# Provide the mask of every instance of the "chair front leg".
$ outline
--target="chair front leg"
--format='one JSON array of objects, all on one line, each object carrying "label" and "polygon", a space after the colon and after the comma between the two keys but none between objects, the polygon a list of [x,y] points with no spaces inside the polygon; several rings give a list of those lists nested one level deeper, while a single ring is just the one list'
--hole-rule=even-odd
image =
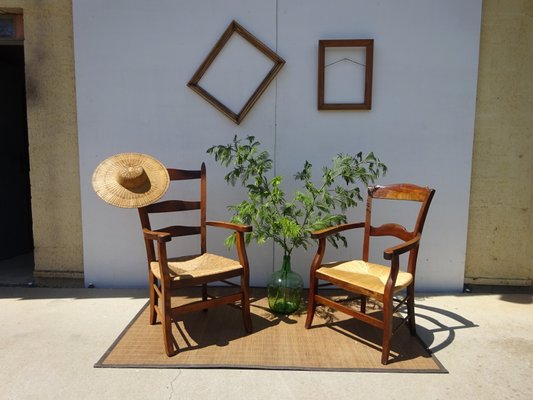
[{"label": "chair front leg", "polygon": [[393,297],[394,289],[399,270],[399,254],[393,254],[391,258],[391,267],[390,274],[384,289],[383,304],[383,334],[382,357],[381,361],[383,365],[387,364],[390,352],[390,344],[392,336],[393,326],[393,312],[394,308],[393,301]]},{"label": "chair front leg", "polygon": [[250,298],[249,287],[249,264],[247,255],[246,251],[244,233],[242,232],[235,232],[234,234],[236,238],[237,251],[240,262],[243,268],[243,270],[240,281],[241,293],[241,304],[243,316],[244,323],[246,332],[251,333],[253,330],[251,319],[250,308],[250,303],[249,296]]},{"label": "chair front leg", "polygon": [[174,339],[172,335],[172,327],[173,319],[171,315],[171,300],[169,290],[163,287],[163,297],[162,301],[163,305],[162,313],[163,315],[162,319],[163,337],[164,341],[165,351],[168,357],[170,357],[178,353],[178,349],[174,345]]},{"label": "chair front leg", "polygon": [[177,344],[174,345],[175,341],[172,335],[172,327],[173,319],[172,315],[171,294],[169,278],[168,263],[165,238],[158,238],[158,251],[160,271],[160,288],[161,296],[158,300],[158,304],[161,315],[163,332],[164,344],[166,354],[170,357],[178,353]]},{"label": "chair front leg", "polygon": [[318,280],[315,274],[316,270],[320,267],[325,253],[326,241],[325,237],[321,237],[323,238],[319,238],[319,242],[317,252],[314,256],[310,271],[309,299],[308,306],[306,321],[305,326],[308,330],[311,327],[315,312],[316,308],[316,299],[315,297],[318,293]]},{"label": "chair front leg", "polygon": [[247,277],[243,274],[241,277],[241,305],[244,325],[247,333],[252,333],[253,329],[252,325],[250,309],[250,302],[249,298],[250,296],[249,289],[249,285]]},{"label": "chair front leg", "polygon": [[309,297],[307,313],[306,321],[305,326],[307,330],[311,327],[315,312],[316,306],[315,296],[317,293],[318,279],[312,277],[310,281],[309,293]]},{"label": "chair front leg", "polygon": [[382,354],[381,363],[385,366],[388,362],[390,351],[390,344],[392,336],[392,331],[393,313],[392,315],[393,307],[392,296],[388,296],[386,295],[384,299],[383,306],[383,331],[382,350]]}]

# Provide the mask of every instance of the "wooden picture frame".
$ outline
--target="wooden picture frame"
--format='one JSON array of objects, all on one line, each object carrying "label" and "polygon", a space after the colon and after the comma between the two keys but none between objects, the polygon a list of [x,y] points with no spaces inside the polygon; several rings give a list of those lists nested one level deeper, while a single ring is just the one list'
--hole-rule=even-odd
[{"label": "wooden picture frame", "polygon": [[[286,62],[272,50],[234,20],[230,24],[188,83],[186,85],[196,92],[235,123],[239,124],[251,109],[285,63]],[[212,95],[199,84],[200,81],[208,69],[230,39],[234,33],[239,35],[273,62],[273,66],[268,73],[243,106],[237,113],[233,111],[214,96]]]},{"label": "wooden picture frame", "polygon": [[[318,61],[318,81],[317,102],[319,110],[370,110],[372,101],[372,85],[373,63],[373,39],[336,39],[334,40],[319,40]],[[364,68],[364,93],[361,93],[363,100],[362,102],[325,102],[326,82],[326,68],[341,61],[350,61]],[[326,49],[335,47],[342,48],[363,48],[365,52],[364,62],[357,62],[347,58],[343,58],[330,64],[326,64]]]}]

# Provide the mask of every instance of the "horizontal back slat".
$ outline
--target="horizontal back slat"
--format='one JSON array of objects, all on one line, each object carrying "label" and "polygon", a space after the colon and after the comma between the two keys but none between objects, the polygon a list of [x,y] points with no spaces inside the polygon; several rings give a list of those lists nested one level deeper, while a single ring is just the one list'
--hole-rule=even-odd
[{"label": "horizontal back slat", "polygon": [[191,170],[173,169],[169,169],[171,168],[167,169],[169,173],[170,180],[180,180],[195,179],[199,179],[201,176],[201,171],[199,170]]},{"label": "horizontal back slat", "polygon": [[369,193],[373,198],[378,199],[403,200],[416,201],[421,202],[425,200],[432,189],[411,184],[393,184],[393,185],[369,187]]},{"label": "horizontal back slat", "polygon": [[149,205],[145,207],[146,211],[149,213],[175,212],[179,211],[194,210],[198,210],[202,207],[200,201],[192,201],[172,200],[168,200]]},{"label": "horizontal back slat", "polygon": [[371,226],[370,231],[370,236],[393,236],[402,240],[407,241],[414,237],[414,233],[408,231],[401,225],[394,223],[388,223],[377,227]]},{"label": "horizontal back slat", "polygon": [[158,232],[165,232],[169,233],[172,237],[184,236],[200,234],[202,229],[198,226],[185,226],[177,225],[175,226],[171,226],[163,228],[156,230]]}]

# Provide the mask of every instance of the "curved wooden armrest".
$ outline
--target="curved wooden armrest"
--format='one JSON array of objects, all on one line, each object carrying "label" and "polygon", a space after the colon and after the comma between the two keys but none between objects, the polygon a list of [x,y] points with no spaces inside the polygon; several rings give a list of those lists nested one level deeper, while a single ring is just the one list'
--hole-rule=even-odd
[{"label": "curved wooden armrest", "polygon": [[394,257],[400,255],[409,251],[415,247],[419,244],[421,237],[420,233],[412,239],[393,247],[389,248],[384,251],[384,257],[386,260],[390,260]]},{"label": "curved wooden armrest", "polygon": [[167,242],[171,240],[172,238],[170,233],[166,232],[154,231],[144,228],[143,231],[144,239],[155,240],[159,242]]},{"label": "curved wooden armrest", "polygon": [[365,226],[365,222],[357,222],[359,223],[354,223],[342,224],[335,226],[330,227],[315,231],[311,233],[311,238],[316,239],[320,239],[344,231],[357,228],[361,228]]},{"label": "curved wooden armrest", "polygon": [[217,227],[234,230],[234,231],[239,232],[251,232],[252,230],[252,226],[233,223],[229,222],[221,221],[206,221],[206,225]]},{"label": "curved wooden armrest", "polygon": [[240,262],[244,269],[245,279],[247,282],[249,279],[249,264],[245,244],[245,238],[244,232],[252,232],[252,227],[248,225],[245,225],[222,221],[206,221],[206,225],[228,229],[236,231],[236,240],[237,252]]}]

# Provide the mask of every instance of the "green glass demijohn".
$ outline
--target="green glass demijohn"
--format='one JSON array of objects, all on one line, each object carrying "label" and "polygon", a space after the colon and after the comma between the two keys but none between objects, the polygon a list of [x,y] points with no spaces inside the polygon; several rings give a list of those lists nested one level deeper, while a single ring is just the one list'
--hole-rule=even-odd
[{"label": "green glass demijohn", "polygon": [[269,308],[276,313],[283,314],[291,314],[295,312],[299,309],[300,305],[303,286],[303,281],[299,274],[291,270],[291,257],[288,255],[284,255],[281,269],[274,272],[270,277],[267,283],[267,292]]}]

